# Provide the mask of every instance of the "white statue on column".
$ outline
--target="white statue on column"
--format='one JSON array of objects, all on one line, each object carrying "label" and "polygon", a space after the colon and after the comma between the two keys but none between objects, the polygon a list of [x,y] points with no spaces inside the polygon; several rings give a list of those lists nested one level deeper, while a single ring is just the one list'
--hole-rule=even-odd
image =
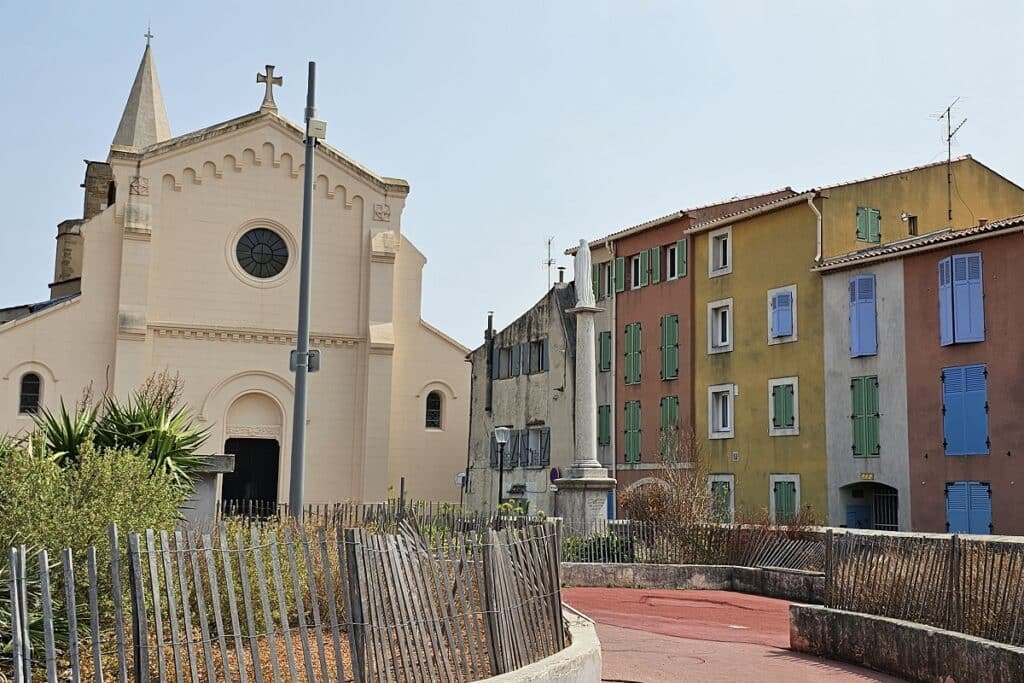
[{"label": "white statue on column", "polygon": [[594,307],[596,303],[592,283],[592,267],[589,247],[585,239],[581,239],[574,258],[575,279],[574,283],[577,300],[576,307]]}]

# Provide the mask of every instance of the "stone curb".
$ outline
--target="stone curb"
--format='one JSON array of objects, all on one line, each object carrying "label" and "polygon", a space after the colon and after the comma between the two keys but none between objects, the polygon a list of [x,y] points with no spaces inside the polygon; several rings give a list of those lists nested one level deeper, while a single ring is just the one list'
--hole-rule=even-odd
[{"label": "stone curb", "polygon": [[514,671],[482,680],[495,683],[597,683],[601,682],[602,661],[600,644],[593,621],[568,607],[564,607],[563,615],[568,622],[571,642],[568,647],[544,659]]}]

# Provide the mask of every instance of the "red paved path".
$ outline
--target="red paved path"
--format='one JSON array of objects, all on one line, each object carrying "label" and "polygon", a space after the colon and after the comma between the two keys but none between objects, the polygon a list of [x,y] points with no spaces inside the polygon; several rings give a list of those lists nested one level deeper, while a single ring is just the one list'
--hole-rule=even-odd
[{"label": "red paved path", "polygon": [[789,651],[789,602],[731,592],[581,588],[567,588],[562,591],[563,600],[595,620],[602,647],[604,667],[603,680],[636,683],[647,683],[699,681],[703,683],[755,681],[759,683],[819,681],[840,682],[895,681],[899,679],[856,667]]}]

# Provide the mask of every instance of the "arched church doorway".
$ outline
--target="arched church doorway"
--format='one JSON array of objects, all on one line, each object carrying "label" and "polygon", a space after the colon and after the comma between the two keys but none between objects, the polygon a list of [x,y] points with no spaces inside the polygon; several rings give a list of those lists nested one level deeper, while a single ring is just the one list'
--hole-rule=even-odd
[{"label": "arched church doorway", "polygon": [[845,527],[894,531],[899,531],[899,501],[897,489],[879,482],[859,482],[842,487],[840,491],[845,512]]},{"label": "arched church doorway", "polygon": [[282,411],[274,399],[262,393],[252,392],[240,396],[231,405],[226,416],[224,452],[235,456],[235,470],[223,476],[221,499],[228,507],[253,507],[257,509],[276,508],[279,496],[282,427],[283,419]]}]

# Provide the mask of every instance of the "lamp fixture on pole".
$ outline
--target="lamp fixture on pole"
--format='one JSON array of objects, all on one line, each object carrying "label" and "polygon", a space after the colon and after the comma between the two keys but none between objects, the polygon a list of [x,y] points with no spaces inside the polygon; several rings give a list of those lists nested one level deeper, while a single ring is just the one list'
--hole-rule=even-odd
[{"label": "lamp fixture on pole", "polygon": [[498,493],[498,498],[497,502],[499,507],[501,505],[503,493],[504,454],[505,447],[509,440],[510,432],[510,428],[506,427],[496,427],[494,431],[494,436],[499,452],[499,470]]}]

